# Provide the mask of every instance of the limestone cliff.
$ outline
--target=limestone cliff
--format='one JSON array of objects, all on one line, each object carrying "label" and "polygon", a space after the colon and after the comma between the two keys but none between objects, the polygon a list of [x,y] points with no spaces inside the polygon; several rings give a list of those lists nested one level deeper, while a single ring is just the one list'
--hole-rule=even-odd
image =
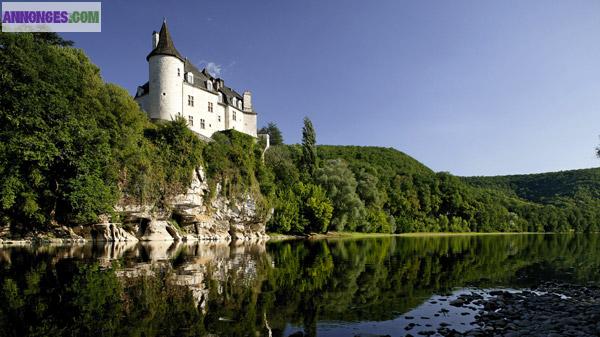
[{"label": "limestone cliff", "polygon": [[140,241],[183,241],[187,242],[205,240],[230,241],[234,240],[251,241],[261,241],[269,239],[265,232],[266,217],[262,215],[257,202],[250,194],[243,194],[236,197],[224,197],[220,190],[220,184],[216,183],[216,191],[211,193],[204,170],[201,166],[194,171],[192,182],[186,192],[167,200],[166,205],[159,210],[151,205],[134,204],[123,200],[114,209],[119,216],[117,220],[103,215],[98,224],[72,227],[65,226],[53,227],[43,231],[30,233],[22,237],[11,233],[8,226],[0,228],[0,244],[12,244],[33,242],[68,243],[92,241],[103,242],[125,242],[134,243]]},{"label": "limestone cliff", "polygon": [[[155,211],[152,206],[121,203],[115,210],[122,215],[122,222],[118,224],[103,223],[92,226],[88,233],[80,234],[96,241],[162,241],[235,240],[264,240],[269,239],[265,232],[265,217],[261,215],[256,201],[249,193],[232,198],[227,198],[220,193],[220,184],[216,184],[217,191],[213,192],[214,197],[210,198],[211,193],[203,167],[195,169],[191,185],[185,193],[176,196],[167,201],[166,210]],[[130,234],[126,236],[123,232]]]}]

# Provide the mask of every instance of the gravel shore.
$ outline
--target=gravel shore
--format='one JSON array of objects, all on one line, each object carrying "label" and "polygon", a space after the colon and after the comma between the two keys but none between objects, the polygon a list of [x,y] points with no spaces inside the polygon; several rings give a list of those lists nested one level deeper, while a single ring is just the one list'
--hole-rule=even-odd
[{"label": "gravel shore", "polygon": [[450,304],[457,307],[476,307],[481,308],[475,316],[475,320],[472,324],[473,328],[465,332],[459,332],[448,326],[441,326],[434,331],[419,331],[419,335],[440,335],[449,337],[468,336],[472,337],[485,336],[500,336],[507,337],[530,336],[556,337],[565,336],[600,336],[600,289],[596,286],[585,286],[553,282],[544,283],[533,289],[524,291],[490,291],[486,297],[475,294],[464,294]]}]

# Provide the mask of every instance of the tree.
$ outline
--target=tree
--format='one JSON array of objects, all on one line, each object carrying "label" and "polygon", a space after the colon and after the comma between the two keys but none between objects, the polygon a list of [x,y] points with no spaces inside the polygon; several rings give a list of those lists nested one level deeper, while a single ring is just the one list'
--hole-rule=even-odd
[{"label": "tree", "polygon": [[271,146],[275,146],[284,144],[284,142],[282,134],[276,123],[272,122],[268,122],[267,126],[261,128],[258,133],[261,134],[268,134],[269,136],[270,144]]},{"label": "tree", "polygon": [[125,89],[102,82],[99,69],[93,65],[81,50],[67,47],[71,44],[55,34],[13,34],[0,32],[0,156],[0,222],[11,225],[14,230],[31,231],[50,224],[89,224],[97,221],[100,215],[113,213],[116,202],[126,199],[152,204],[168,195],[181,192],[191,181],[193,168],[200,164],[202,153],[200,141],[180,120],[154,126]]},{"label": "tree", "polygon": [[33,37],[37,42],[46,43],[51,45],[55,45],[64,47],[73,46],[74,42],[70,40],[66,40],[56,33],[52,32],[39,32],[37,33],[33,33]]},{"label": "tree", "polygon": [[313,175],[317,167],[317,157],[316,138],[316,134],[314,129],[312,123],[308,117],[304,117],[304,124],[302,132],[302,167],[309,175]]},{"label": "tree", "polygon": [[334,208],[331,223],[337,231],[348,230],[353,231],[362,226],[366,215],[366,211],[363,203],[356,192],[357,186],[358,185],[353,173],[348,166],[346,162],[340,159],[333,159],[325,162],[324,165],[315,172],[315,179],[317,183],[325,189],[327,196],[333,203]]}]

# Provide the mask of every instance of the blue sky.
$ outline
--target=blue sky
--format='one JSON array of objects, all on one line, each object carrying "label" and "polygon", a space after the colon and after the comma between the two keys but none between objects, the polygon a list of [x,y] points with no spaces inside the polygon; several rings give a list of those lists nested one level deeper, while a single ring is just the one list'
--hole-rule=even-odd
[{"label": "blue sky", "polygon": [[149,78],[145,57],[150,51],[152,30],[158,30],[165,16],[178,51],[200,66],[210,64],[230,86],[240,91],[251,89],[260,126],[274,120],[283,131],[286,142],[300,141],[303,116],[309,116],[315,125],[318,143],[387,146],[401,150],[437,171],[447,171],[460,175],[485,175],[530,173],[599,166],[600,161],[594,157],[594,148],[600,141],[600,1],[537,1],[533,0],[471,1],[349,1],[325,0],[203,1],[103,1],[102,33],[80,33],[62,34],[82,48],[101,69],[104,79],[127,88],[132,93]]}]

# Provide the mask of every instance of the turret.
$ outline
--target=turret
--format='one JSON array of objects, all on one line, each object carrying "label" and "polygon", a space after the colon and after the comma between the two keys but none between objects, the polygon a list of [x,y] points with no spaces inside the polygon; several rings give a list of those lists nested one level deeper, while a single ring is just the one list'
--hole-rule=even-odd
[{"label": "turret", "polygon": [[165,21],[164,20],[162,26],[158,34],[153,34],[152,40],[154,48],[147,57],[149,64],[149,95],[147,103],[149,116],[153,119],[174,120],[178,114],[182,114],[183,104],[182,90],[184,75],[184,59],[176,49],[172,40]]}]

